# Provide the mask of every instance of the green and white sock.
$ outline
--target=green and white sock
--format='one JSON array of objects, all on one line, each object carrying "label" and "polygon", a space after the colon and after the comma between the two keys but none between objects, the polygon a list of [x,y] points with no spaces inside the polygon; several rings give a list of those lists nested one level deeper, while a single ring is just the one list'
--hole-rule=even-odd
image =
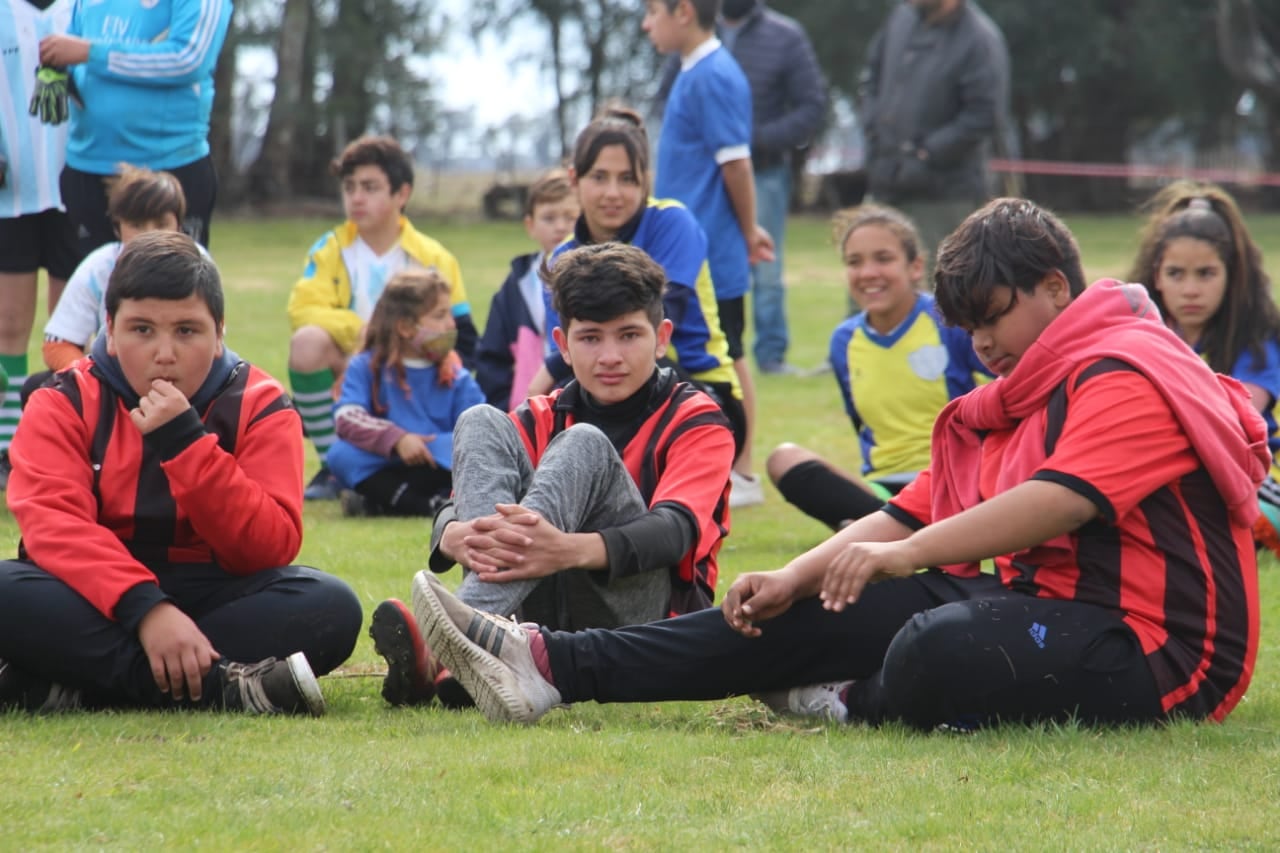
[{"label": "green and white sock", "polygon": [[325,369],[320,371],[304,373],[289,369],[289,377],[295,405],[300,415],[306,435],[312,440],[322,465],[328,450],[336,440],[336,436],[332,410],[333,402],[331,389],[335,381],[333,370]]},{"label": "green and white sock", "polygon": [[0,355],[0,376],[5,377],[3,388],[3,400],[0,404],[0,452],[7,451],[17,427],[21,413],[20,393],[27,378],[28,359],[25,353],[21,355]]}]

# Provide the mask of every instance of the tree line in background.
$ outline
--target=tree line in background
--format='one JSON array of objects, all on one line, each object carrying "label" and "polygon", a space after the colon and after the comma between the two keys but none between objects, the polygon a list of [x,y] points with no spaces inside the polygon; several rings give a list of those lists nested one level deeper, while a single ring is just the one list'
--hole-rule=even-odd
[{"label": "tree line in background", "polygon": [[[606,99],[620,97],[645,107],[656,85],[659,62],[639,27],[643,5],[636,0],[473,0],[459,19],[449,20],[428,0],[239,0],[220,66],[211,140],[229,201],[257,201],[333,193],[326,164],[345,143],[364,132],[389,132],[403,139],[426,163],[446,164],[460,139],[480,140],[497,162],[524,140],[540,139],[542,154],[550,160],[562,154],[578,128]],[[1124,163],[1136,144],[1181,145],[1196,151],[1232,150],[1248,139],[1259,148],[1267,165],[1280,165],[1280,66],[1271,45],[1280,45],[1280,0],[1074,0],[978,0],[1004,31],[1013,64],[1010,129],[1022,156],[1026,159]],[[539,47],[511,60],[522,73],[541,75],[556,92],[552,115],[527,115],[517,103],[506,127],[478,128],[468,112],[441,108],[421,60],[440,52],[447,27],[506,40],[519,33]],[[866,48],[892,3],[888,0],[774,0],[770,5],[804,23],[835,94],[855,98]],[[1027,192],[1055,206],[1072,209],[1117,207],[1130,202],[1122,180],[1061,180],[1030,175]],[[245,85],[232,58],[248,48],[275,58],[274,88]],[[250,163],[242,162],[246,138],[262,143]],[[232,112],[241,117],[239,138],[233,133]]]}]

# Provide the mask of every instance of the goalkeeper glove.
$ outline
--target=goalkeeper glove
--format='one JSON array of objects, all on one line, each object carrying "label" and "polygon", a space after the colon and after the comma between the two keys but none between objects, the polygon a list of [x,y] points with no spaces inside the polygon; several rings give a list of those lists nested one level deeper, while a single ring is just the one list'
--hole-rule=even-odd
[{"label": "goalkeeper glove", "polygon": [[40,121],[46,124],[56,125],[65,122],[68,117],[68,87],[69,75],[65,70],[47,66],[40,66],[36,71],[36,79],[35,90],[29,106],[30,115],[38,117]]}]

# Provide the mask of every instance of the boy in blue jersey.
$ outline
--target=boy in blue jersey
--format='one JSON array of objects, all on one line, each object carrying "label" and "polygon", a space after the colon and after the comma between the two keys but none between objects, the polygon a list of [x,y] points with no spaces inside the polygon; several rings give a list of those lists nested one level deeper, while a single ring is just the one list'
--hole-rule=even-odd
[{"label": "boy in blue jersey", "polygon": [[39,65],[38,46],[41,37],[66,31],[71,19],[73,0],[0,0],[0,88],[11,102],[0,125],[0,490],[6,489],[10,470],[8,448],[20,416],[19,393],[28,373],[27,350],[35,319],[38,270],[44,268],[48,275],[48,308],[52,309],[80,259],[73,228],[63,208],[58,182],[66,147],[67,125],[46,125],[26,113],[35,87],[34,69]]},{"label": "boy in blue jersey", "polygon": [[643,27],[657,50],[681,56],[681,71],[668,98],[658,147],[657,196],[677,199],[688,207],[708,236],[708,261],[716,292],[719,317],[744,397],[747,425],[747,438],[734,465],[732,506],[746,506],[763,502],[761,482],[751,471],[754,424],[754,385],[744,357],[743,338],[745,327],[744,297],[750,282],[750,262],[773,259],[773,240],[756,221],[755,189],[750,152],[752,124],[750,86],[736,61],[713,34],[719,0],[648,0]]},{"label": "boy in blue jersey", "polygon": [[122,163],[171,172],[181,183],[188,207],[183,229],[207,247],[217,182],[208,142],[209,123],[214,94],[214,70],[232,16],[232,0],[95,0],[76,4],[67,34],[46,36],[39,43],[39,63],[68,70],[80,97],[72,100],[66,162],[61,181],[63,198],[78,233],[82,255],[116,238],[107,212],[106,182]]},{"label": "boy in blue jersey", "polygon": [[363,137],[352,142],[330,168],[339,179],[346,221],[319,239],[310,250],[302,277],[294,284],[287,307],[291,330],[288,367],[291,389],[308,437],[313,441],[321,466],[304,493],[307,500],[337,500],[341,485],[324,463],[327,450],[337,440],[332,410],[336,380],[342,375],[349,357],[359,348],[365,326],[388,280],[399,271],[412,268],[436,269],[449,286],[454,320],[458,333],[456,350],[466,367],[472,368],[477,338],[458,261],[441,243],[415,229],[403,213],[413,189],[414,162],[395,140],[388,137]]}]

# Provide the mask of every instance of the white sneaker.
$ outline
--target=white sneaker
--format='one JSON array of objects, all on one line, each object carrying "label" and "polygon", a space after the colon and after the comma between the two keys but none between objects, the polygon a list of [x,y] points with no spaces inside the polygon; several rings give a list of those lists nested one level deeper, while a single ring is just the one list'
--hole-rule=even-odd
[{"label": "white sneaker", "polygon": [[786,716],[815,717],[845,723],[848,719],[848,708],[839,696],[853,681],[827,683],[751,695],[777,713]]},{"label": "white sneaker", "polygon": [[419,571],[412,584],[414,613],[425,642],[473,698],[480,709],[490,721],[533,723],[553,707],[562,704],[560,693],[540,673],[533,659],[526,629],[511,619],[504,619],[475,609],[458,600],[429,571]]},{"label": "white sneaker", "polygon": [[747,476],[731,470],[730,477],[731,488],[729,500],[729,507],[735,508],[759,505],[764,503],[764,492],[761,479],[757,476]]}]

